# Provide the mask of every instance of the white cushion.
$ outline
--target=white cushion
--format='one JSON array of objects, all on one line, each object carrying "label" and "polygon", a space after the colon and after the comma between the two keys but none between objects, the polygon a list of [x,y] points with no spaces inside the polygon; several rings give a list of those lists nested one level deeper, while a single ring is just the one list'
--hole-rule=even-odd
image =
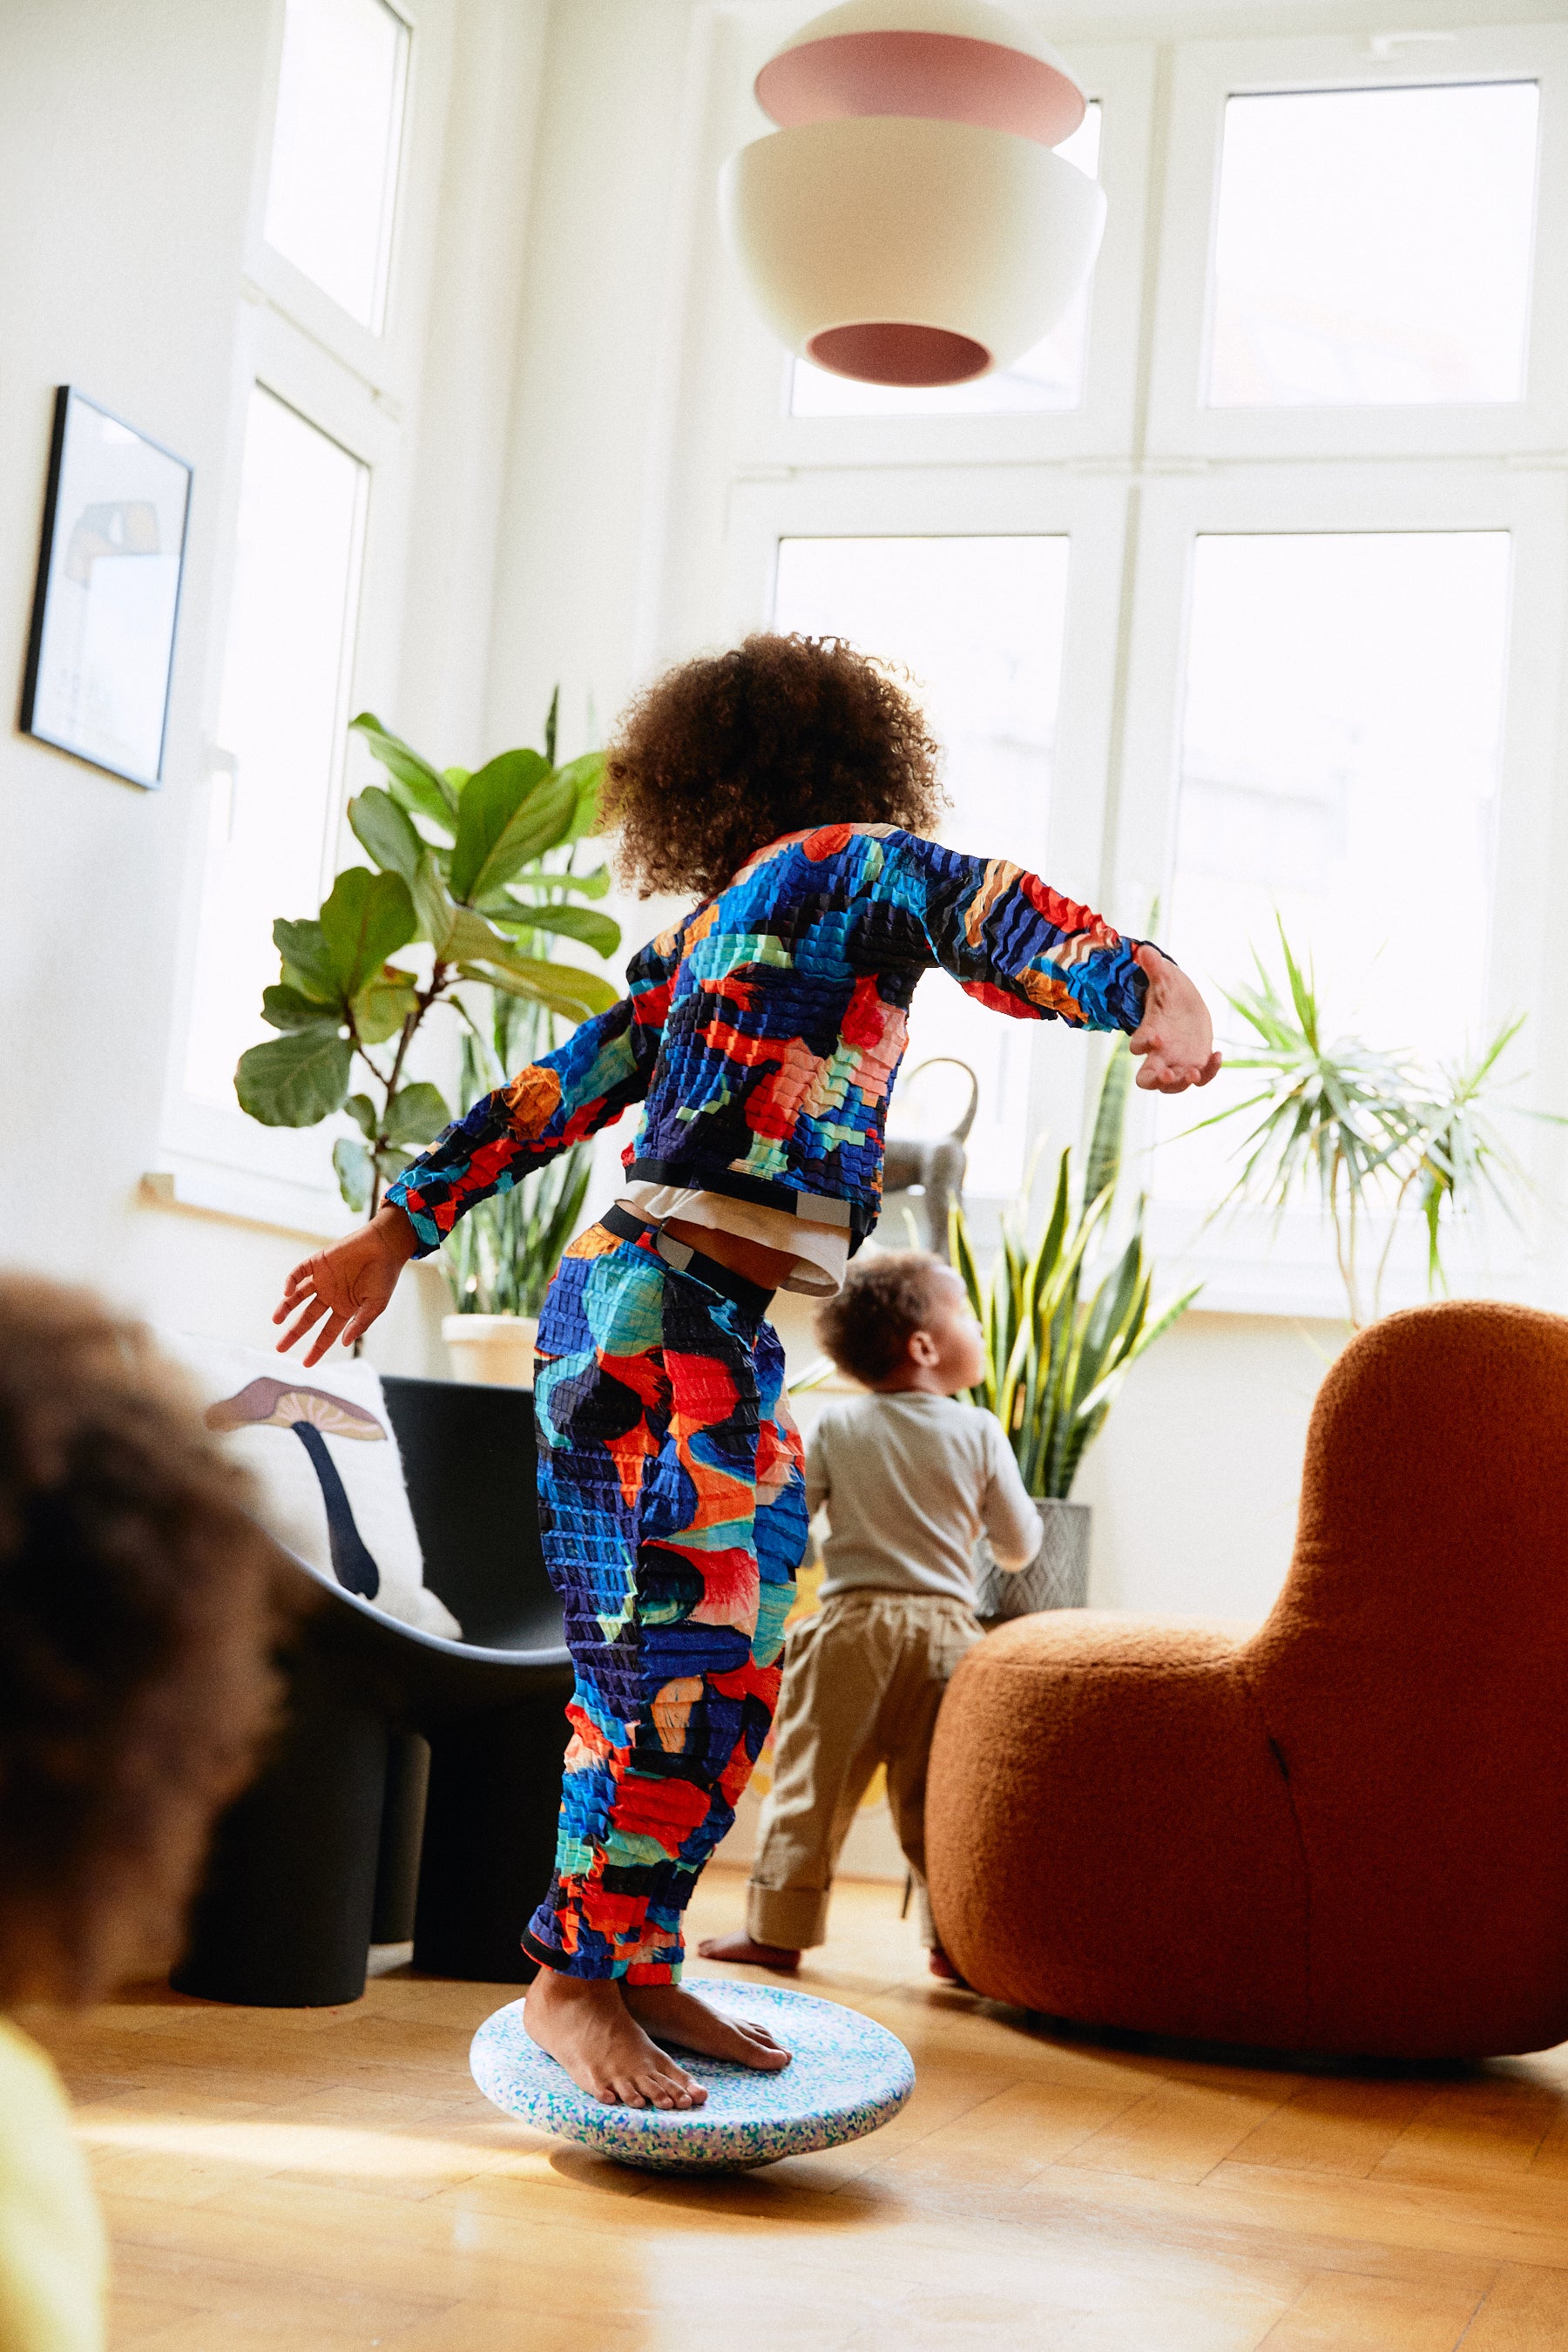
[{"label": "white cushion", "polygon": [[[430,1633],[460,1639],[459,1622],[426,1585],[421,1548],[405,1489],[396,1437],[374,1366],[340,1355],[306,1372],[278,1354],[186,1334],[161,1332],[160,1343],[187,1371],[213,1425],[257,1482],[259,1517],[270,1533],[330,1581],[346,1582],[387,1615]],[[327,1499],[336,1470],[351,1519],[336,1511],[337,1562]]]}]

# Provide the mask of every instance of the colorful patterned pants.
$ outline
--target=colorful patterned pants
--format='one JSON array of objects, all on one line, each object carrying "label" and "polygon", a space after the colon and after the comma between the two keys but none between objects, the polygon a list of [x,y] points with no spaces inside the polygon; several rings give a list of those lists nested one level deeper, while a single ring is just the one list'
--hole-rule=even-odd
[{"label": "colorful patterned pants", "polygon": [[576,1977],[677,1982],[683,1956],[682,1915],[697,1877],[731,1822],[772,1721],[780,1681],[783,1631],[807,1531],[801,1446],[784,1396],[782,1347],[763,1314],[770,1295],[671,1241],[668,1262],[652,1230],[615,1210],[573,1245],[555,1276],[541,1321],[536,1383],[542,1538],[551,1577],[564,1603],[566,1638],[575,1667],[554,1877],[524,1937],[525,1948],[542,1963]]}]

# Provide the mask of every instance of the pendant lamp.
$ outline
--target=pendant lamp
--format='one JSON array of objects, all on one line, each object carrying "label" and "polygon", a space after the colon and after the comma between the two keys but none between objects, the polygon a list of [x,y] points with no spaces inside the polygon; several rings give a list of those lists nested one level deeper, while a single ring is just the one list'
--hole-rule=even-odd
[{"label": "pendant lamp", "polygon": [[1089,273],[1104,227],[1105,198],[1098,184],[1052,152],[1083,120],[1086,98],[1061,58],[1026,25],[986,0],[852,0],[811,21],[761,69],[754,94],[778,129],[731,156],[721,177],[721,210],[727,240],[763,319],[789,348],[832,373],[876,383],[928,386],[962,383],[1007,367],[1055,326]]}]

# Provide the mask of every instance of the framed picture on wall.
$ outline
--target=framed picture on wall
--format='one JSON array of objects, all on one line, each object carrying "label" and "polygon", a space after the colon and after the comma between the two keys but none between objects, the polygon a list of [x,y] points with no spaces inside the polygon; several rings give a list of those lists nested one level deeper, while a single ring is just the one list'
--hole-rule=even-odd
[{"label": "framed picture on wall", "polygon": [[161,781],[192,471],[188,465],[68,385],[57,396],[41,549],[19,722],[25,732],[138,785],[153,788]]}]

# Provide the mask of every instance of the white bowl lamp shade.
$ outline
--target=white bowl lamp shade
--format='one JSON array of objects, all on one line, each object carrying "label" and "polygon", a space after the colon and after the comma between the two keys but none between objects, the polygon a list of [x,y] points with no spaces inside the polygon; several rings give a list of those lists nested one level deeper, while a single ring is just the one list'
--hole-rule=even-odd
[{"label": "white bowl lamp shade", "polygon": [[721,179],[721,207],[727,236],[762,315],[784,343],[831,372],[876,383],[925,386],[964,382],[1012,364],[1061,318],[1094,262],[1107,210],[1100,184],[1035,141],[966,121],[879,115],[805,122],[750,144],[728,160]]},{"label": "white bowl lamp shade", "polygon": [[721,182],[725,232],[761,313],[786,344],[830,371],[873,383],[928,386],[963,382],[1009,365],[1057,323],[1093,265],[1105,218],[1100,186],[1051,152],[1084,118],[1085,97],[1060,58],[1028,27],[986,0],[847,0],[805,26],[761,69],[757,100],[781,129],[731,158]]}]

